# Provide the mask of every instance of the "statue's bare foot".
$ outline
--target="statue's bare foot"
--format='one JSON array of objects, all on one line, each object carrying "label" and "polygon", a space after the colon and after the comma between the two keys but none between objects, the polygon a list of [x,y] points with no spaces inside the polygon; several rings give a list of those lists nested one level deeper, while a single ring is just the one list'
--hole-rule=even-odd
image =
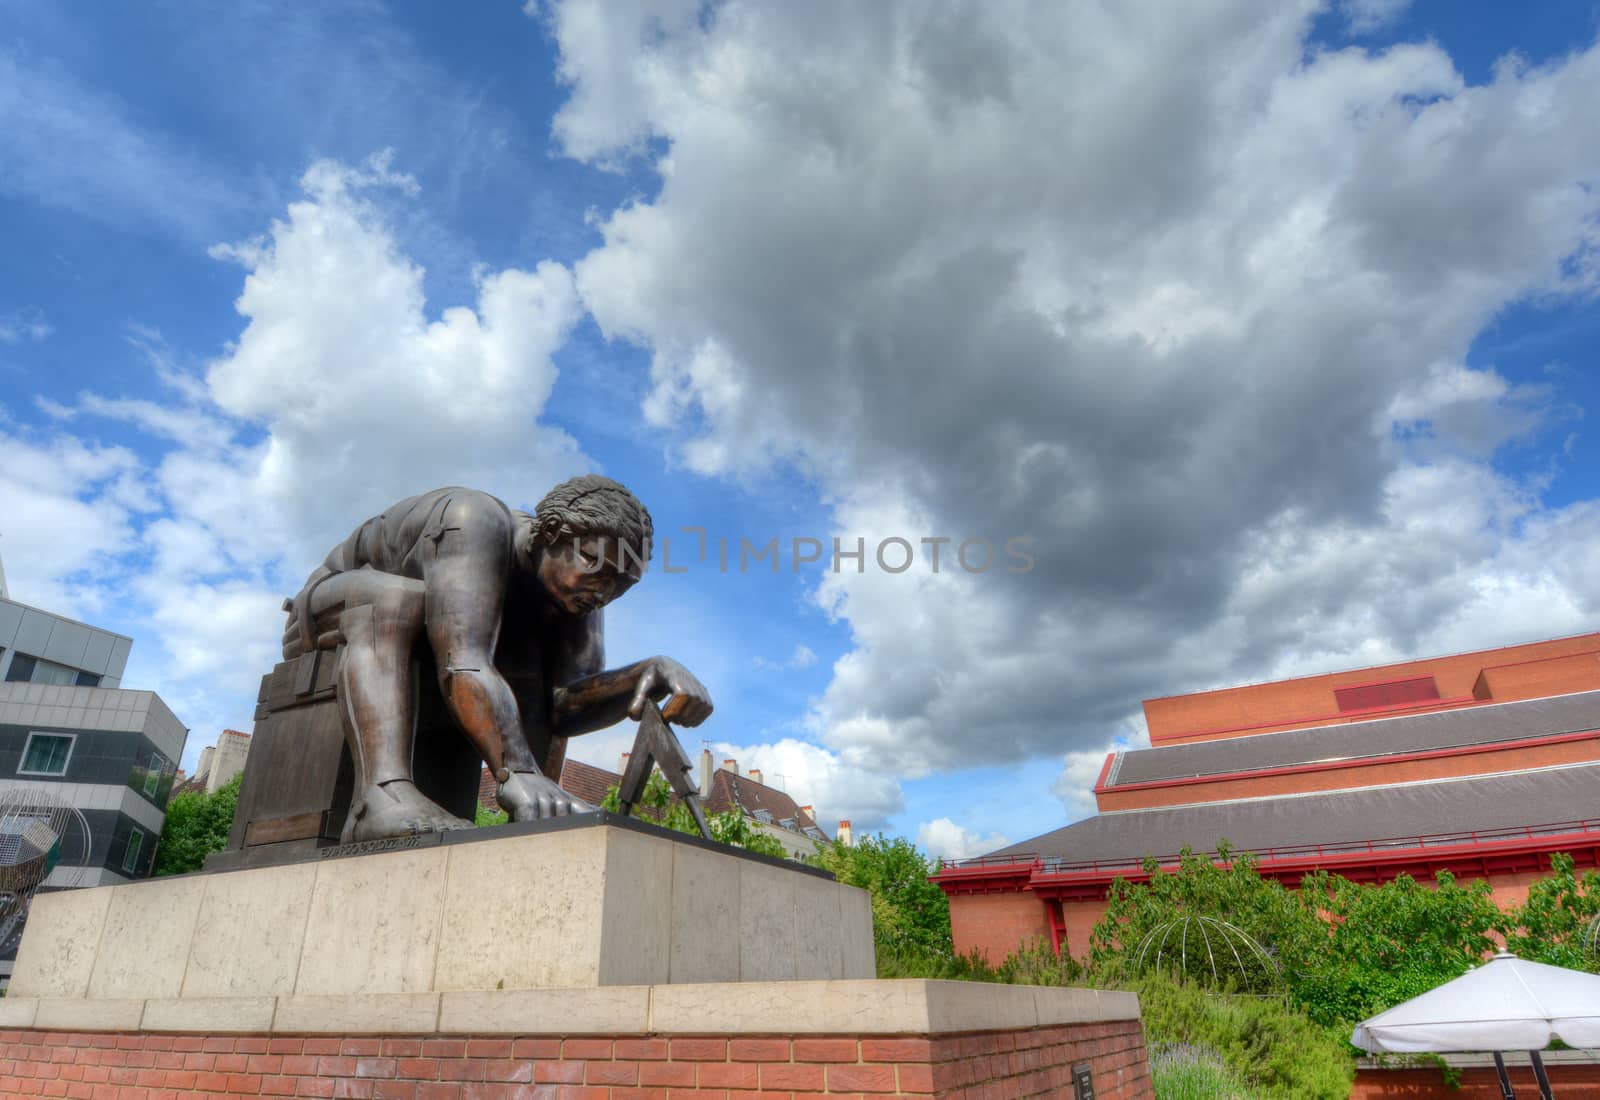
[{"label": "statue's bare foot", "polygon": [[512,821],[534,820],[590,811],[593,807],[563,790],[554,782],[540,774],[528,772],[513,772],[497,789],[497,800],[508,813]]},{"label": "statue's bare foot", "polygon": [[411,781],[397,780],[367,788],[361,798],[362,806],[352,834],[353,841],[371,840],[473,827],[474,823],[453,815],[421,793]]}]

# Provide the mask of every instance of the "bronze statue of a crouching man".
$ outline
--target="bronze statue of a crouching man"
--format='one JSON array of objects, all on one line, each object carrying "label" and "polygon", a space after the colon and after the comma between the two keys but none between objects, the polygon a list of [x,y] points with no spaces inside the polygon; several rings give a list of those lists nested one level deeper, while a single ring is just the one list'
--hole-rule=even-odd
[{"label": "bronze statue of a crouching man", "polygon": [[416,705],[412,650],[424,639],[431,650],[446,709],[497,778],[497,798],[514,821],[564,815],[592,808],[556,786],[568,738],[640,716],[644,703],[672,696],[663,713],[666,720],[693,727],[710,715],[713,706],[705,687],[677,661],[656,657],[604,672],[602,608],[637,583],[651,550],[652,522],[646,509],[623,485],[592,474],[572,479],[549,492],[530,516],[481,491],[449,487],[410,497],[364,523],[326,557],[291,603],[283,643],[285,660],[317,648],[344,647],[336,676],[344,730],[355,765],[355,793],[340,840],[350,842],[473,826],[420,793],[412,771]]}]

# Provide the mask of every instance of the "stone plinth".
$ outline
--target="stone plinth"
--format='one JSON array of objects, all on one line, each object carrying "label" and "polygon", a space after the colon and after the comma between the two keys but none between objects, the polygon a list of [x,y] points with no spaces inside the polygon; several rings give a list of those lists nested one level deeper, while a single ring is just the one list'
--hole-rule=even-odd
[{"label": "stone plinth", "polygon": [[247,1030],[266,1030],[271,1019],[314,1019],[317,1005],[357,1007],[381,995],[393,1030],[417,1029],[445,994],[662,986],[680,983],[821,980],[872,977],[874,966],[869,896],[818,871],[728,849],[596,813],[540,826],[512,826],[391,842],[395,850],[39,895],[17,955],[8,1002],[37,1001],[41,1027],[185,1029],[202,1021],[237,1020]]}]

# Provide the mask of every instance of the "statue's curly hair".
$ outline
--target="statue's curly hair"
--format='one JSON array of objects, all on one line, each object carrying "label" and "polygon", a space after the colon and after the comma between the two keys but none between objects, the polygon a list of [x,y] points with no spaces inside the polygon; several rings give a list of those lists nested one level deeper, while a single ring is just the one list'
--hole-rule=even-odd
[{"label": "statue's curly hair", "polygon": [[548,545],[565,536],[608,535],[628,542],[640,550],[645,561],[649,560],[653,533],[652,519],[644,505],[623,484],[599,475],[581,475],[560,484],[546,494],[535,508],[536,526],[540,536]]}]

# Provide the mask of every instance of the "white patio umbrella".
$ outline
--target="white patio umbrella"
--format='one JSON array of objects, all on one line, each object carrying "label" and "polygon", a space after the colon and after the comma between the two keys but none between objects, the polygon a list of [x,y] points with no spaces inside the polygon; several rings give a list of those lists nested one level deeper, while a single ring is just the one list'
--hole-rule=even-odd
[{"label": "white patio umbrella", "polygon": [[1483,966],[1366,1020],[1355,1028],[1350,1042],[1372,1052],[1497,1052],[1514,1049],[1530,1051],[1543,1093],[1549,1094],[1538,1052],[1556,1038],[1575,1048],[1600,1048],[1600,976],[1525,960],[1503,951]]}]

